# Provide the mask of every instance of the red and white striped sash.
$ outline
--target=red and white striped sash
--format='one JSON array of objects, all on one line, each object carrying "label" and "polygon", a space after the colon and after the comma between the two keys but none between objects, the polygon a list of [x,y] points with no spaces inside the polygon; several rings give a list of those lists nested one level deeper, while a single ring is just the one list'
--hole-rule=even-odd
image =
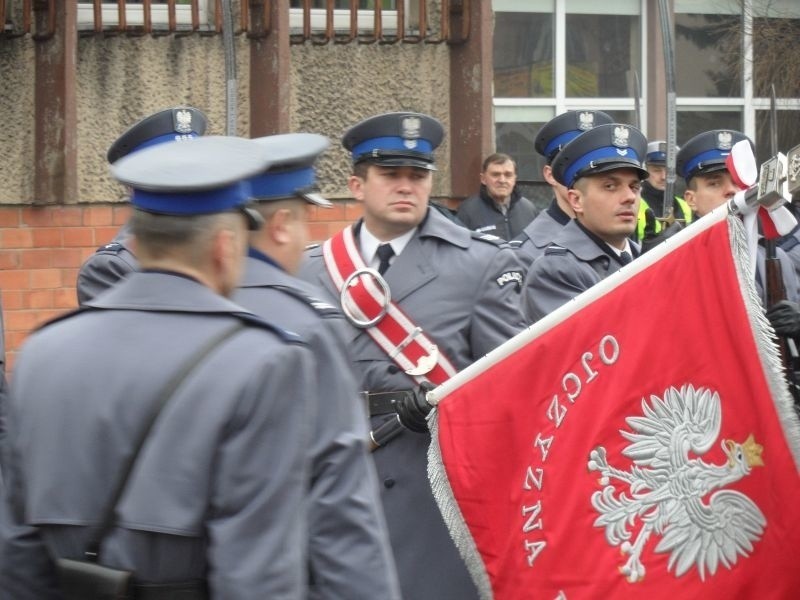
[{"label": "red and white striped sash", "polygon": [[370,336],[396,364],[419,383],[427,380],[438,386],[455,374],[456,370],[450,362],[427,336],[391,299],[389,287],[378,272],[367,267],[361,256],[354,238],[352,225],[323,243],[323,254],[327,270],[339,293],[342,310],[351,322],[358,327],[365,329]]}]

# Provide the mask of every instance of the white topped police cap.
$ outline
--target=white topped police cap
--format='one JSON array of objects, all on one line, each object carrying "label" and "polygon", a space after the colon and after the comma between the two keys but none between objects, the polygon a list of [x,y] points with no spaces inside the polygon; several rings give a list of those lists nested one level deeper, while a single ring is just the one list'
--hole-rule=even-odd
[{"label": "white topped police cap", "polygon": [[753,142],[744,134],[735,130],[718,129],[701,133],[690,139],[677,154],[676,163],[676,172],[687,181],[697,175],[702,175],[726,169],[726,159],[730,155],[733,145],[742,140],[748,140],[754,151]]},{"label": "white topped police cap", "polygon": [[659,140],[657,141],[648,142],[645,161],[647,164],[660,165],[666,165],[666,155],[667,145],[665,141]]},{"label": "white topped police cap", "polygon": [[141,120],[126,130],[110,147],[107,153],[107,161],[112,164],[128,154],[151,146],[170,141],[180,141],[197,138],[204,135],[207,125],[206,116],[198,109],[188,106],[179,106],[157,112]]},{"label": "white topped police cap", "polygon": [[611,123],[595,127],[579,135],[570,142],[557,154],[552,163],[553,175],[558,182],[567,187],[572,187],[575,181],[582,177],[624,168],[634,169],[642,180],[650,175],[643,166],[643,161],[647,147],[647,140],[639,130],[627,124]]},{"label": "white topped police cap", "polygon": [[166,142],[125,156],[109,167],[114,177],[132,188],[131,201],[134,206],[146,212],[170,215],[195,215],[219,213],[242,207],[251,200],[251,187],[247,179],[269,168],[269,161],[265,153],[256,142],[244,138],[224,136],[209,136],[181,142]]},{"label": "white topped police cap", "polygon": [[534,147],[537,153],[544,157],[551,163],[556,154],[568,143],[582,133],[602,124],[613,123],[614,119],[605,112],[597,110],[571,110],[556,116],[541,127],[536,136]]},{"label": "white topped police cap", "polygon": [[309,133],[288,133],[252,139],[265,153],[271,164],[266,170],[250,179],[253,200],[259,202],[298,197],[318,206],[329,208],[333,206],[331,202],[313,191],[316,181],[316,174],[314,164],[319,155],[330,146],[330,141],[325,136]]},{"label": "white topped police cap", "polygon": [[434,163],[434,151],[441,143],[444,137],[444,130],[442,125],[437,119],[421,113],[407,112],[392,112],[371,117],[351,127],[343,136],[342,145],[351,152],[354,165],[364,161],[383,166],[409,166],[432,170],[436,170]]}]

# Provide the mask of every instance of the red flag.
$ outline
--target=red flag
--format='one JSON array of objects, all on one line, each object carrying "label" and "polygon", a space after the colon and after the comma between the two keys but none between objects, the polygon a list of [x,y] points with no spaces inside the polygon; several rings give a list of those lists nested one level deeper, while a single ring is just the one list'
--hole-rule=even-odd
[{"label": "red flag", "polygon": [[800,546],[800,428],[781,374],[779,359],[749,273],[742,224],[721,209],[712,213],[549,316],[435,390],[429,472],[437,502],[484,598],[497,600],[560,599],[796,598],[800,587],[797,551]]}]

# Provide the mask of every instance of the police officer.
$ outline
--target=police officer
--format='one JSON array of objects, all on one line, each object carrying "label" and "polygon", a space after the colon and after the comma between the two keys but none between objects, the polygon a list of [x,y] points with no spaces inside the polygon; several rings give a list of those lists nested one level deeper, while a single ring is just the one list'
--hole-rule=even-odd
[{"label": "police officer", "polygon": [[[107,153],[107,159],[110,164],[133,152],[168,141],[183,141],[204,135],[207,124],[206,116],[198,109],[188,106],[180,106],[157,112],[139,121],[123,133],[110,147]],[[79,270],[76,287],[79,304],[83,305],[114,284],[139,268],[134,249],[130,227],[126,223],[111,242],[102,246],[84,262]]]},{"label": "police officer", "polygon": [[[348,340],[370,409],[373,434],[406,409],[411,390],[418,385],[465,367],[520,331],[524,324],[519,309],[520,266],[513,250],[501,247],[498,241],[458,226],[428,207],[435,153],[445,134],[439,121],[425,114],[403,112],[378,115],[357,124],[344,134],[343,145],[352,155],[354,167],[347,184],[354,198],[363,204],[364,218],[322,245],[309,251],[300,276],[326,290],[328,297],[340,305],[341,295],[347,298]],[[426,474],[429,434],[405,431],[373,452],[382,488],[382,498],[404,598],[419,600],[467,600],[479,597],[435,503]],[[384,275],[380,278],[374,277],[364,286],[389,314],[372,315],[369,309],[355,301],[350,285],[340,278],[351,269],[339,269],[344,264],[371,267]],[[403,328],[403,339],[384,345],[384,325],[393,323]],[[408,365],[410,348],[418,343],[428,353]],[[353,272],[349,282],[357,285],[363,270]],[[393,320],[393,307],[399,308],[398,320]]]},{"label": "police officer", "polygon": [[320,291],[296,276],[307,240],[307,213],[309,206],[330,207],[331,203],[312,191],[315,180],[314,161],[329,145],[327,138],[315,134],[299,133],[271,136],[257,139],[272,162],[268,170],[250,180],[257,209],[265,220],[262,228],[252,234],[244,277],[234,300],[255,313],[301,335],[314,352],[318,367],[314,375],[318,414],[311,446],[312,456],[310,526],[310,572],[312,598],[349,599],[400,599],[400,593],[378,490],[376,474],[366,446],[368,432],[366,414],[361,403],[345,336],[345,322],[340,311],[320,297]]},{"label": "police officer", "polygon": [[493,153],[484,159],[480,176],[481,185],[478,194],[466,198],[459,207],[457,217],[465,226],[473,230],[495,235],[505,240],[509,240],[517,236],[536,216],[536,209],[532,202],[521,194],[516,185],[517,179],[517,166],[512,157],[504,153]]},{"label": "police officer", "polygon": [[251,191],[243,181],[269,165],[254,141],[212,136],[188,144],[166,143],[119,160],[111,169],[116,178],[133,188],[131,226],[142,268],[81,309],[42,328],[29,337],[16,363],[10,398],[8,517],[0,526],[0,596],[17,600],[60,598],[52,562],[57,558],[82,559],[137,438],[166,385],[200,348],[228,334],[182,381],[158,415],[128,477],[111,528],[99,547],[99,564],[135,572],[136,599],[174,598],[178,586],[184,598],[304,598],[307,575],[305,544],[310,403],[305,402],[314,358],[298,337],[269,324],[225,298],[239,284],[249,228],[257,221],[244,205]]},{"label": "police officer", "polygon": [[526,277],[523,304],[526,315],[531,322],[538,320],[616,271],[639,254],[637,245],[629,239],[636,227],[641,180],[649,175],[642,165],[647,143],[642,133],[629,125],[612,123],[598,126],[576,137],[563,148],[554,159],[552,169],[554,179],[567,188],[567,197],[576,218],[564,227],[531,267]]},{"label": "police officer", "polygon": [[[731,199],[739,189],[735,184],[726,166],[726,160],[735,144],[742,140],[749,139],[742,133],[731,130],[718,129],[701,133],[691,138],[677,154],[676,167],[678,175],[684,178],[687,186],[683,196],[690,207],[698,217],[702,217]],[[780,262],[782,277],[788,300],[794,301],[798,300],[798,282],[791,261],[779,247],[776,255]],[[756,287],[766,307],[766,254],[763,246],[759,246],[757,255],[756,278]]]},{"label": "police officer", "polygon": [[[657,140],[648,143],[645,163],[649,176],[642,184],[640,203],[636,234],[636,240],[642,242],[646,237],[655,239],[656,235],[662,232],[662,225],[657,219],[663,217],[663,199],[666,186],[666,157],[667,145],[665,141]],[[684,224],[690,223],[692,219],[692,210],[684,199],[676,195],[673,198],[672,215]],[[663,235],[657,241],[663,241]],[[675,232],[681,228],[677,227]]]},{"label": "police officer", "polygon": [[546,161],[542,171],[544,178],[553,190],[554,196],[548,208],[537,216],[515,240],[520,241],[519,254],[526,267],[530,266],[536,258],[542,254],[545,248],[551,244],[558,233],[575,216],[567,198],[567,189],[553,177],[552,168],[553,159],[567,143],[582,133],[598,125],[614,122],[611,116],[602,111],[588,110],[579,111],[568,111],[551,119],[538,131],[535,142],[535,149]]}]

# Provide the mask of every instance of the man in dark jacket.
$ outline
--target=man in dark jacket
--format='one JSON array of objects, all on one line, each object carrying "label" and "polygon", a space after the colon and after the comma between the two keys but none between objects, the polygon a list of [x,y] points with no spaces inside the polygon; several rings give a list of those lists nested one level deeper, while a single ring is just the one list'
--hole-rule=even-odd
[{"label": "man in dark jacket", "polygon": [[479,194],[467,198],[461,205],[457,213],[459,220],[468,228],[479,232],[495,235],[505,240],[509,240],[515,237],[533,220],[537,213],[536,209],[532,202],[520,194],[516,187],[516,163],[508,154],[496,153],[489,156],[484,160],[480,177],[481,185]]}]

